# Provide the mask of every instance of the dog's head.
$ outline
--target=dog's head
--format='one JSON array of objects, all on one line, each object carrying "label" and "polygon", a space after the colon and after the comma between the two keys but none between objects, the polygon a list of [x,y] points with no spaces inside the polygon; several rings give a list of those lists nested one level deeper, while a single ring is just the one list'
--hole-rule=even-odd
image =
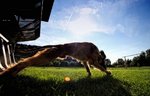
[{"label": "dog's head", "polygon": [[100,53],[100,57],[98,59],[100,60],[98,60],[101,66],[105,69],[106,69],[106,65],[105,62],[106,56],[103,50],[102,50],[98,53]]}]

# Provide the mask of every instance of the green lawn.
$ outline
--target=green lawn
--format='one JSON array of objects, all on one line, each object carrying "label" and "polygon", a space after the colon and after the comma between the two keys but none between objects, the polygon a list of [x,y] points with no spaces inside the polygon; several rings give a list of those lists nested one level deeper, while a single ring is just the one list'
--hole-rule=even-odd
[{"label": "green lawn", "polygon": [[[15,78],[10,78],[6,80],[0,80],[0,96],[150,96],[150,67],[124,68],[112,68],[108,69],[112,72],[112,76],[107,76],[103,73],[97,70],[91,69],[92,75],[91,79],[87,77],[87,74],[84,68],[73,68],[45,67],[29,67],[20,72],[18,76]],[[64,77],[66,77],[67,76],[71,78],[71,82],[64,82]]]}]

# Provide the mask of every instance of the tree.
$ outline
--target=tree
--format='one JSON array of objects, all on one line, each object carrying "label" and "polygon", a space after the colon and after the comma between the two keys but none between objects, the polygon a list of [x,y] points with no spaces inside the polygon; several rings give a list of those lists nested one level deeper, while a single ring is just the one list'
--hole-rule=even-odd
[{"label": "tree", "polygon": [[129,59],[128,58],[125,62],[125,66],[128,67],[132,66],[131,65],[131,62],[133,62]]},{"label": "tree", "polygon": [[124,66],[124,62],[125,63],[123,59],[121,58],[120,57],[117,61],[119,67],[120,65],[120,67]]},{"label": "tree", "polygon": [[146,66],[150,66],[150,49],[149,49],[147,50],[146,51],[146,58],[145,56],[146,62],[145,60]]},{"label": "tree", "polygon": [[115,62],[111,65],[114,67],[115,67],[119,64],[116,62]]},{"label": "tree", "polygon": [[140,56],[139,57],[139,61],[138,59],[139,66],[144,66],[146,62],[146,59],[145,52],[141,52]]},{"label": "tree", "polygon": [[134,57],[131,63],[131,66],[138,66],[139,64],[138,65],[139,56],[135,56],[137,57]]},{"label": "tree", "polygon": [[146,52],[146,56],[149,57],[150,57],[150,49],[147,49]]},{"label": "tree", "polygon": [[124,66],[124,62],[126,62],[121,58],[120,57],[117,61],[112,64],[113,67],[123,67]]}]

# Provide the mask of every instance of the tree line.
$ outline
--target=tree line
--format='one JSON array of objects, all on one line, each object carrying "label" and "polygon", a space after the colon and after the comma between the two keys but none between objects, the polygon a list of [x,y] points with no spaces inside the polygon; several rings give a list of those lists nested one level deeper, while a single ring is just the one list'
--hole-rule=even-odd
[{"label": "tree line", "polygon": [[128,59],[124,58],[126,59],[122,58],[118,58],[118,59],[114,64],[113,62],[112,66],[119,67],[135,67],[146,66],[150,66],[150,49],[145,50],[147,51],[143,51],[137,56],[133,57],[133,59]]}]

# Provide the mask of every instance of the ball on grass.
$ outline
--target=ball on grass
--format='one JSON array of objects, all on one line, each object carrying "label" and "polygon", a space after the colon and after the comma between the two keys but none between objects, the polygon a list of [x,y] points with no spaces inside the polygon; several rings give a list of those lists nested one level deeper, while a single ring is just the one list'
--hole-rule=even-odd
[{"label": "ball on grass", "polygon": [[65,78],[64,76],[64,81],[67,82],[71,81],[70,77],[66,76]]}]

